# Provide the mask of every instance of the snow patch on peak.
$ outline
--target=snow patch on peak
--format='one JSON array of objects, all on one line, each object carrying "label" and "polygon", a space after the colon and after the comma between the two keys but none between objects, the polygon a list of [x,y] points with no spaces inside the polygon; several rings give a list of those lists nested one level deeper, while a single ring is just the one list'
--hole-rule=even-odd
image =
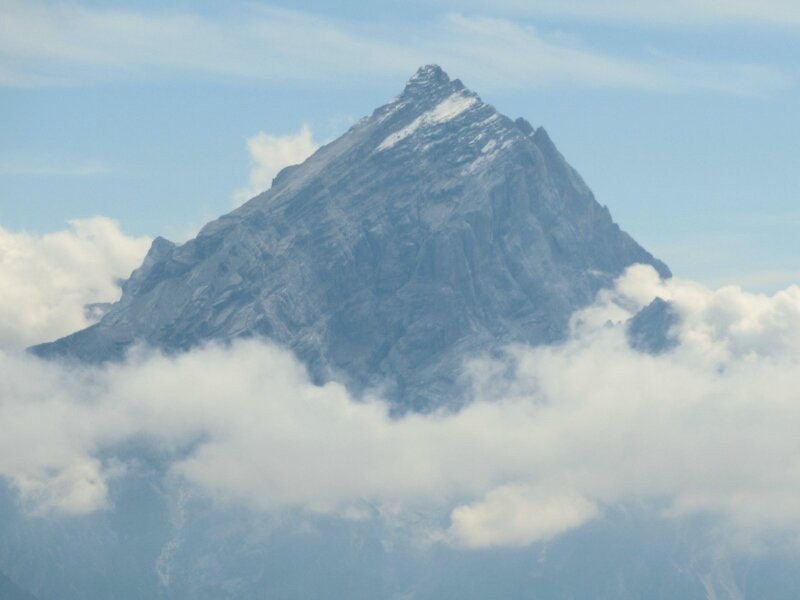
[{"label": "snow patch on peak", "polygon": [[388,149],[414,133],[420,127],[433,125],[451,120],[469,109],[478,102],[477,97],[458,92],[451,95],[430,110],[419,116],[406,126],[386,137],[375,149],[379,152]]},{"label": "snow patch on peak", "polygon": [[379,123],[384,121],[400,110],[408,105],[408,102],[403,100],[399,97],[394,97],[391,102],[386,105],[382,109],[382,113],[379,115],[378,120]]},{"label": "snow patch on peak", "polygon": [[423,114],[421,118],[427,117],[429,123],[437,123],[449,120],[464,112],[476,104],[477,100],[476,96],[470,96],[459,93],[455,93],[447,98],[427,113]]},{"label": "snow patch on peak", "polygon": [[480,153],[475,159],[461,170],[461,175],[466,175],[475,172],[491,163],[499,156],[501,152],[513,145],[515,140],[513,137],[502,142],[498,147],[497,139],[491,139],[481,148]]}]

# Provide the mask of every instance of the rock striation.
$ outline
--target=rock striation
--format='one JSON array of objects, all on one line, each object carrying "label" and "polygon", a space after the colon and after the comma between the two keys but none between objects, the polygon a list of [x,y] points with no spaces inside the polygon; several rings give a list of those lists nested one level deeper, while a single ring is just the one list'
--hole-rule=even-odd
[{"label": "rock striation", "polygon": [[158,237],[140,266],[124,284],[122,297],[92,327],[31,350],[42,357],[64,357],[93,362],[119,359],[133,344],[144,343],[169,351],[182,351],[207,342],[262,335],[296,352],[319,382],[336,377],[358,392],[376,387],[402,407],[421,410],[456,401],[463,391],[460,373],[464,358],[517,342],[536,344],[556,342],[566,334],[570,313],[587,304],[630,264],[646,262],[668,277],[669,270],[618,227],[575,170],[571,168],[543,128],[506,117],[435,65],[420,68],[398,96],[301,163],[281,170],[270,189],[204,227],[195,238],[180,246]]}]

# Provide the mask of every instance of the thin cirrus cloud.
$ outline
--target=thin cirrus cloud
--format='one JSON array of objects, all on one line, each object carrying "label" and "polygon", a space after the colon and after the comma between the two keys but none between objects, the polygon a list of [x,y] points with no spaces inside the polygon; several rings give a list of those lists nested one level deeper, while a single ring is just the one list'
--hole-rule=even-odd
[{"label": "thin cirrus cloud", "polygon": [[436,61],[478,85],[505,88],[540,86],[581,86],[643,90],[651,92],[707,92],[766,95],[792,84],[789,74],[772,65],[702,60],[644,50],[632,56],[611,53],[557,33],[551,34],[537,28],[507,19],[447,12],[418,22],[401,36],[384,22],[364,23],[266,6],[237,5],[214,18],[200,13],[106,9],[88,5],[4,0],[0,5],[0,83],[8,86],[29,87],[120,80],[140,80],[181,76],[231,80],[339,84],[344,76],[368,86],[370,81],[388,83],[409,74],[420,65]]},{"label": "thin cirrus cloud", "polygon": [[[500,0],[491,4],[496,9],[510,11],[517,14],[525,14],[568,19],[607,21],[665,26],[698,27],[716,27],[724,25],[762,25],[785,28],[793,28],[800,25],[800,5],[792,0],[673,0],[669,2],[644,2],[632,0]],[[482,6],[483,2],[472,2],[473,6]]]},{"label": "thin cirrus cloud", "polygon": [[[272,513],[291,510],[365,518],[406,511],[433,516],[419,521],[424,539],[465,548],[520,546],[557,536],[627,504],[650,505],[655,518],[674,519],[700,514],[715,517],[734,544],[745,545],[766,540],[795,541],[800,533],[800,406],[796,399],[796,383],[800,377],[800,287],[791,287],[769,296],[730,287],[713,290],[687,280],[661,280],[649,266],[632,267],[591,305],[573,317],[571,338],[556,347],[510,347],[505,356],[474,359],[465,363],[465,375],[472,384],[472,401],[457,412],[394,416],[379,397],[356,402],[338,382],[316,385],[292,354],[263,341],[250,340],[223,347],[212,345],[172,357],[142,348],[117,365],[77,368],[24,355],[17,348],[34,337],[21,335],[33,315],[46,314],[60,303],[62,313],[77,315],[87,298],[72,293],[88,276],[80,261],[47,267],[48,278],[0,269],[0,288],[27,286],[26,302],[8,303],[2,316],[5,323],[23,323],[16,332],[6,327],[0,367],[0,474],[17,492],[21,505],[32,514],[78,514],[115,509],[108,500],[111,481],[126,477],[132,442],[144,441],[168,458],[165,475],[222,503]],[[631,350],[625,339],[625,321],[655,296],[671,301],[681,319],[672,332],[680,342],[672,351],[654,357]],[[108,289],[146,243],[115,233],[108,223],[96,222],[123,262],[98,267]],[[51,241],[11,236],[5,238],[5,256],[23,251],[29,264],[54,263]],[[40,325],[38,342],[55,331]]]},{"label": "thin cirrus cloud", "polygon": [[97,160],[87,160],[79,162],[67,162],[49,158],[35,160],[27,159],[23,160],[17,159],[12,160],[6,159],[0,159],[0,176],[41,177],[89,177],[113,174],[118,170],[105,162]]}]

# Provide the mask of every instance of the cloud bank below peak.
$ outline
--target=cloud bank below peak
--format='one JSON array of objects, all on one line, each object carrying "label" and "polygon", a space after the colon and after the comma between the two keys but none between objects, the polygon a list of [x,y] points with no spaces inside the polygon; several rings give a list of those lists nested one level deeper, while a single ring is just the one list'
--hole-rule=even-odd
[{"label": "cloud bank below peak", "polygon": [[[110,509],[108,487],[127,472],[131,444],[144,443],[168,457],[165,475],[220,502],[271,513],[291,510],[365,518],[408,512],[432,515],[420,525],[424,539],[465,548],[519,546],[553,538],[629,503],[650,505],[659,519],[711,514],[739,545],[774,539],[793,544],[800,534],[800,451],[796,442],[800,413],[795,391],[800,372],[800,288],[792,287],[768,297],[732,287],[715,290],[675,278],[662,281],[650,267],[633,267],[589,307],[574,316],[572,336],[560,346],[510,348],[504,357],[467,359],[464,375],[472,382],[472,399],[461,411],[394,416],[379,397],[356,401],[341,384],[315,385],[293,355],[264,341],[243,341],[226,347],[210,346],[170,357],[142,347],[121,364],[77,369],[21,354],[18,343],[36,336],[5,327],[0,369],[0,475],[16,489],[22,506],[34,514],[80,514]],[[2,322],[26,322],[27,315],[63,296],[62,311],[75,317],[85,298],[68,292],[87,279],[84,262],[67,260],[58,268],[0,270],[1,287],[22,286],[31,301],[6,307]],[[123,239],[111,222],[97,220],[78,225],[52,250],[53,242],[12,236],[15,241],[44,247],[51,263],[74,244],[84,252],[104,236],[128,250],[107,253],[121,258],[97,269],[95,291],[114,292],[113,276],[147,245],[144,240]],[[625,322],[656,296],[669,300],[681,317],[673,332],[679,344],[658,357],[636,352],[626,343]],[[55,325],[45,318],[36,335]]]}]

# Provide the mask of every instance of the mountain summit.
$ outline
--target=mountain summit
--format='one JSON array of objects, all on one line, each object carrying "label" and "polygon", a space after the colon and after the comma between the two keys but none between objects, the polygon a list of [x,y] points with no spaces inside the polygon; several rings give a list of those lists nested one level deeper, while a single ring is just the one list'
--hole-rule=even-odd
[{"label": "mountain summit", "polygon": [[184,350],[208,341],[262,335],[292,350],[308,365],[316,381],[337,377],[358,391],[375,386],[406,408],[424,409],[454,400],[459,392],[459,373],[464,358],[512,343],[551,343],[564,337],[571,312],[591,302],[596,294],[632,263],[647,263],[667,277],[670,271],[617,226],[580,177],[563,158],[543,128],[506,117],[435,65],[419,68],[400,95],[298,165],[285,168],[275,178],[270,189],[204,227],[195,238],[179,246],[161,238],[155,240],[141,267],[124,283],[122,297],[97,324],[52,343],[33,347],[35,354],[98,361],[120,358],[131,345],[142,342],[170,351]]}]

